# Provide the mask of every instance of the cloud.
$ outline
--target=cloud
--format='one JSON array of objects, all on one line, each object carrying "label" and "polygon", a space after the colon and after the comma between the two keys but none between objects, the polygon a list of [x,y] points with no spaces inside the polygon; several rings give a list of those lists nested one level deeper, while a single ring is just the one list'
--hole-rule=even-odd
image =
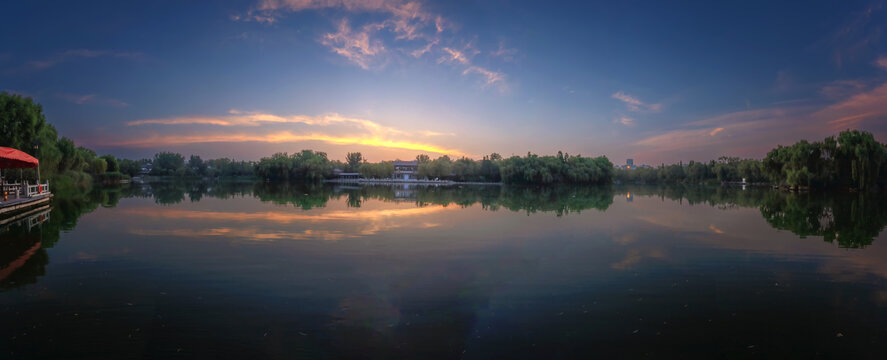
[{"label": "cloud", "polygon": [[846,129],[858,129],[872,131],[878,139],[887,136],[887,82],[872,87],[856,82],[837,82],[826,85],[821,92],[823,97],[818,104],[804,103],[788,103],[770,108],[733,112],[684,124],[681,128],[669,130],[637,141],[633,145],[641,149],[634,157],[670,161],[677,158],[694,157],[698,160],[708,160],[724,154],[755,157],[760,157],[778,144],[788,145],[802,139],[816,141]]},{"label": "cloud", "polygon": [[461,64],[466,65],[470,64],[470,62],[464,53],[460,51],[447,47],[443,47],[443,51],[448,55],[441,58],[439,62],[447,62],[445,61],[457,62]]},{"label": "cloud", "polygon": [[820,89],[819,93],[829,99],[840,99],[860,92],[864,90],[867,85],[861,81],[851,80],[840,80],[838,81],[834,81],[827,84]]},{"label": "cloud", "polygon": [[627,127],[634,127],[635,125],[634,119],[630,118],[626,116],[620,116],[615,119],[614,120],[615,123],[618,123],[623,125]]},{"label": "cloud", "polygon": [[885,69],[887,69],[887,56],[882,56],[878,58],[875,63],[878,67]]},{"label": "cloud", "polygon": [[[420,1],[408,0],[261,0],[247,14],[234,16],[233,20],[255,21],[268,24],[276,23],[286,12],[296,12],[325,9],[337,9],[347,14],[336,26],[336,31],[323,34],[319,40],[321,44],[365,70],[382,67],[393,57],[403,54],[418,59],[430,53],[439,59],[438,63],[444,63],[461,69],[463,75],[475,74],[481,78],[483,87],[495,86],[501,91],[507,90],[506,77],[501,71],[494,71],[485,66],[474,64],[471,57],[482,52],[471,48],[471,41],[460,51],[453,44],[466,43],[453,36],[450,23],[440,15],[430,12]],[[499,49],[490,53],[491,57],[499,57],[511,62],[517,50],[506,48],[501,42]],[[381,20],[377,17],[368,20],[364,17],[348,17],[352,13],[366,13],[381,14]],[[355,19],[362,20],[358,25]]]},{"label": "cloud", "polygon": [[127,122],[127,126],[156,125],[191,125],[244,126],[257,126],[274,123],[280,124],[291,123],[298,123],[307,125],[326,126],[337,124],[349,124],[358,126],[376,135],[403,135],[408,133],[401,130],[384,126],[372,121],[364,119],[347,117],[334,113],[318,116],[295,115],[291,116],[281,116],[267,113],[255,112],[244,112],[232,109],[227,116],[189,116],[153,119],[138,120]]},{"label": "cloud", "polygon": [[501,58],[505,61],[509,62],[514,61],[517,54],[519,50],[512,48],[507,48],[502,40],[501,42],[500,40],[498,49],[490,53],[492,56]]},{"label": "cloud", "polygon": [[643,102],[637,98],[633,96],[627,94],[620,90],[610,96],[613,98],[621,101],[625,104],[629,111],[636,112],[641,112],[652,113],[661,111],[663,105],[659,104],[648,104]]},{"label": "cloud", "polygon": [[64,62],[71,61],[76,59],[89,58],[107,57],[129,59],[138,59],[143,57],[143,54],[136,52],[128,52],[104,50],[74,49],[62,52],[45,59],[30,61],[21,68],[24,70],[35,71],[49,68]]},{"label": "cloud", "polygon": [[875,49],[877,49],[881,41],[881,35],[883,32],[883,17],[881,17],[882,4],[878,3],[874,3],[862,11],[855,14],[830,36],[826,39],[825,44],[831,48],[833,60],[838,68],[842,68],[843,64],[848,61],[854,61],[861,58],[865,58]]},{"label": "cloud", "polygon": [[410,54],[414,57],[419,58],[423,56],[424,54],[429,53],[431,52],[433,47],[439,44],[439,40],[436,39],[431,42],[427,43],[424,47],[413,51]]},{"label": "cloud", "polygon": [[452,155],[459,157],[470,155],[458,150],[431,144],[402,140],[389,139],[368,135],[340,136],[321,133],[295,133],[287,131],[280,131],[262,134],[248,133],[202,133],[190,135],[161,135],[142,137],[136,139],[126,140],[102,144],[103,146],[140,148],[162,146],[215,143],[234,143],[257,142],[278,144],[283,143],[291,143],[311,141],[317,141],[334,145],[360,145],[383,148],[419,151],[431,153]]},{"label": "cloud", "polygon": [[856,128],[866,123],[872,128],[878,128],[882,129],[887,128],[887,83],[884,83],[870,90],[860,92],[850,96],[836,103],[830,105],[812,114],[811,118],[817,120],[826,122],[829,130],[836,131],[851,128]]},{"label": "cloud", "polygon": [[[188,134],[142,136],[138,138],[105,144],[105,146],[142,148],[147,147],[205,143],[242,143],[246,142],[285,143],[316,141],[337,145],[361,145],[384,148],[420,151],[458,156],[469,156],[460,150],[438,145],[413,141],[412,138],[421,136],[425,137],[451,134],[427,130],[410,132],[382,125],[369,120],[342,116],[338,114],[329,114],[318,116],[295,115],[291,116],[282,116],[265,113],[231,110],[227,116],[189,116],[129,121],[127,126],[138,126],[161,125],[165,126],[186,125],[194,125],[243,128],[236,131],[216,132],[205,130]],[[288,130],[266,130],[263,126],[276,124],[301,124],[309,127],[320,128],[338,125],[347,127],[336,131],[336,135],[316,129],[300,132]]]},{"label": "cloud", "polygon": [[508,90],[508,87],[506,83],[506,77],[503,73],[495,71],[490,70],[479,66],[471,66],[463,71],[463,75],[474,73],[482,75],[484,82],[484,87],[494,86],[503,92]]},{"label": "cloud", "polygon": [[681,128],[666,131],[637,141],[633,145],[638,148],[635,157],[652,163],[676,161],[680,159],[710,160],[722,155],[741,156],[762,156],[764,151],[768,150],[777,144],[800,134],[808,134],[812,132],[797,127],[803,118],[803,114],[809,113],[810,109],[801,107],[737,111],[684,124]]},{"label": "cloud", "polygon": [[88,94],[82,95],[63,93],[59,93],[57,96],[67,101],[80,105],[90,104],[93,105],[100,105],[116,107],[125,107],[129,105],[128,103],[112,98],[104,97],[94,94]]},{"label": "cloud", "polygon": [[328,47],[334,52],[346,58],[364,69],[369,69],[371,62],[376,56],[385,52],[385,46],[378,40],[374,40],[370,38],[371,28],[366,26],[360,30],[355,32],[351,28],[347,20],[342,20],[339,25],[337,33],[331,33],[325,34],[321,41],[322,44]]},{"label": "cloud", "polygon": [[427,131],[421,131],[420,134],[427,137],[438,136],[455,136],[456,134],[452,132],[448,133],[429,131],[425,130]]}]

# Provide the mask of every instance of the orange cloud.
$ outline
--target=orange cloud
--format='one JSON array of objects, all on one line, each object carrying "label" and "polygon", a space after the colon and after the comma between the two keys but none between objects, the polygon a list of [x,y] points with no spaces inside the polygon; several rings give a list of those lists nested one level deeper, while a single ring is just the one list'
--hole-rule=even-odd
[{"label": "orange cloud", "polygon": [[362,145],[395,149],[414,150],[433,153],[453,155],[460,157],[469,155],[459,150],[447,148],[435,145],[406,141],[386,139],[372,136],[335,136],[323,134],[297,134],[284,131],[275,133],[263,134],[211,134],[189,135],[162,135],[150,137],[145,137],[129,140],[105,144],[105,146],[134,147],[147,147],[207,143],[237,143],[250,142],[283,143],[307,141],[319,141],[336,145]]},{"label": "orange cloud", "polygon": [[709,131],[709,136],[714,136],[720,132],[724,130],[723,126],[715,129],[710,132]]},{"label": "orange cloud", "polygon": [[359,126],[374,133],[397,134],[405,134],[405,132],[364,119],[346,117],[335,113],[318,116],[295,115],[291,116],[280,116],[272,114],[255,112],[244,112],[237,110],[230,110],[228,116],[189,116],[166,118],[138,120],[127,122],[128,126],[155,125],[181,125],[194,124],[228,126],[257,126],[263,124],[299,123],[308,125],[327,126],[337,124],[350,124]]},{"label": "orange cloud", "polygon": [[812,114],[811,117],[818,120],[827,122],[829,131],[835,131],[850,128],[854,128],[859,126],[866,122],[875,127],[883,126],[887,117],[887,82],[867,91],[859,92]]},{"label": "orange cloud", "polygon": [[455,134],[425,130],[409,132],[390,127],[365,119],[345,117],[335,113],[318,116],[297,115],[293,116],[281,116],[265,113],[231,110],[227,116],[190,116],[130,121],[126,125],[133,126],[160,125],[207,125],[227,127],[256,127],[268,124],[302,124],[312,126],[346,125],[359,129],[359,133],[344,135],[332,135],[322,132],[314,131],[302,133],[296,133],[288,131],[266,132],[210,133],[144,136],[134,139],[120,141],[103,145],[110,146],[137,147],[146,147],[203,143],[236,143],[251,142],[282,143],[306,141],[318,141],[338,145],[363,145],[384,148],[414,150],[457,156],[469,156],[460,150],[437,145],[412,141],[407,138],[419,136],[425,137]]}]

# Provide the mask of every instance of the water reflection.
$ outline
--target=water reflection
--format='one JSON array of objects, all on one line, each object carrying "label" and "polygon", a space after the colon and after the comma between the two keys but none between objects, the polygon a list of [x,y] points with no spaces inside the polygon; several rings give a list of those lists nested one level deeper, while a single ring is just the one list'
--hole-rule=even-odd
[{"label": "water reflection", "polygon": [[883,344],[882,324],[887,320],[887,265],[881,233],[887,221],[887,200],[878,194],[790,193],[750,188],[663,187],[343,186],[233,182],[201,183],[165,182],[97,190],[89,194],[56,197],[51,213],[35,226],[7,225],[0,241],[0,317],[0,346],[16,358],[236,357],[240,358],[353,357],[411,358],[576,357],[594,353],[604,357],[745,357],[754,355],[807,357],[870,356]]},{"label": "water reflection", "polygon": [[44,274],[49,257],[43,243],[42,226],[49,218],[49,210],[40,209],[31,213],[4,219],[0,232],[0,279],[0,288],[9,289],[36,283],[38,278]]}]

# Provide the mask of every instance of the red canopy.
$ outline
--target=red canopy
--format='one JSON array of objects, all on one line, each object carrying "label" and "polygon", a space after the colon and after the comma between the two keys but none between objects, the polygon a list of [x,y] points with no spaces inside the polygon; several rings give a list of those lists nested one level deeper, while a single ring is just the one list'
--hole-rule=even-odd
[{"label": "red canopy", "polygon": [[39,160],[24,152],[12,148],[0,147],[0,169],[19,168],[34,168],[38,166]]}]

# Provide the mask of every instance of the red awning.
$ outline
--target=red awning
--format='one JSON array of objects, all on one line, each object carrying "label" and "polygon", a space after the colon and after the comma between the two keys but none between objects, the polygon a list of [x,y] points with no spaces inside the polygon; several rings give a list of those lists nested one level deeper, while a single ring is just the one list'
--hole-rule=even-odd
[{"label": "red awning", "polygon": [[39,160],[24,152],[12,148],[0,147],[0,169],[19,168],[34,168],[38,166]]}]

